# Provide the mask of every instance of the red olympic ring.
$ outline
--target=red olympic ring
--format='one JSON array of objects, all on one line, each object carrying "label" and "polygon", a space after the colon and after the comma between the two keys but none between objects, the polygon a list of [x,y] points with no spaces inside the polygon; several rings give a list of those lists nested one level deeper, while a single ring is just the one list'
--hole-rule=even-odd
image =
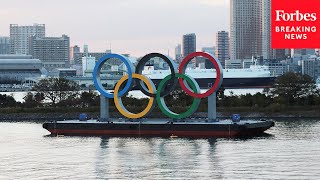
[{"label": "red olympic ring", "polygon": [[205,98],[209,96],[213,93],[216,92],[222,83],[223,76],[222,73],[222,68],[220,63],[210,54],[203,52],[194,52],[185,57],[182,61],[179,67],[179,73],[181,74],[185,74],[186,67],[189,62],[189,61],[198,56],[201,56],[206,58],[210,60],[214,66],[216,70],[216,79],[213,85],[209,90],[204,93],[200,94],[192,92],[186,85],[183,79],[181,78],[179,78],[179,83],[182,89],[189,95],[196,98]]}]

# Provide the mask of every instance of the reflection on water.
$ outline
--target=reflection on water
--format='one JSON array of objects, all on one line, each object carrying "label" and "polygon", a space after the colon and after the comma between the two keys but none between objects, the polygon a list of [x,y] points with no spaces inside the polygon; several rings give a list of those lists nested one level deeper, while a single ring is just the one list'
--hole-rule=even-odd
[{"label": "reflection on water", "polygon": [[61,179],[170,179],[178,178],[183,179],[276,179],[318,179],[320,175],[320,120],[298,120],[294,121],[284,120],[279,120],[273,128],[267,131],[268,134],[259,137],[244,139],[229,139],[225,138],[209,139],[165,138],[138,138],[96,137],[57,137],[45,136],[49,133],[42,128],[41,124],[29,123],[0,123],[0,179],[50,179],[54,178]]},{"label": "reflection on water", "polygon": [[[188,173],[190,177],[214,177],[218,178],[221,177],[217,172],[221,169],[218,163],[218,159],[215,153],[215,148],[216,139],[202,139],[198,140],[192,139],[172,139],[150,138],[101,138],[100,147],[97,151],[95,163],[95,171],[98,178],[119,178],[121,179],[130,177],[139,179],[144,178],[153,178],[157,179],[161,178],[184,177]],[[212,159],[216,163],[212,164],[208,160]],[[177,172],[177,167],[182,168]],[[195,167],[202,170],[198,171]]]}]

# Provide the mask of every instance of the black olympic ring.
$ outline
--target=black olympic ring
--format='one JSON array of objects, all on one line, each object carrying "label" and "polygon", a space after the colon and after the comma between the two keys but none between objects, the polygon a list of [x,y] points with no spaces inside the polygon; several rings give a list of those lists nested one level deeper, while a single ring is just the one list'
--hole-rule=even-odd
[{"label": "black olympic ring", "polygon": [[[151,58],[158,57],[162,59],[169,65],[171,73],[171,77],[167,84],[168,85],[169,83],[170,87],[168,91],[164,90],[163,89],[160,93],[160,96],[163,97],[168,95],[175,90],[176,86],[178,82],[178,79],[175,78],[175,74],[178,73],[177,65],[174,60],[167,56],[159,53],[151,53],[146,55],[138,62],[135,72],[137,74],[142,74],[143,69],[145,65]],[[138,79],[135,79],[138,81],[137,86],[141,91],[144,94],[150,97],[156,97],[157,92],[151,93],[148,91],[142,80]]]}]

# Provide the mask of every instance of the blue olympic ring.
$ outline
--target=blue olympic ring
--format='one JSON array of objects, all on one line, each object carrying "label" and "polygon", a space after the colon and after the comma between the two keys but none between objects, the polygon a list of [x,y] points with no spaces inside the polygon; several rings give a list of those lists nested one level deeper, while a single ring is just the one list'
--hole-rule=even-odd
[{"label": "blue olympic ring", "polygon": [[134,71],[134,67],[130,60],[129,62],[126,57],[122,55],[116,54],[108,54],[104,56],[100,58],[100,59],[96,64],[94,68],[93,75],[94,84],[98,91],[104,96],[108,98],[114,98],[114,94],[112,93],[107,92],[103,86],[102,86],[100,78],[100,72],[103,65],[106,61],[112,58],[121,60],[126,66],[127,68],[128,80],[124,88],[119,93],[120,98],[122,96],[129,91],[133,83],[132,84],[133,80],[132,75]]}]

